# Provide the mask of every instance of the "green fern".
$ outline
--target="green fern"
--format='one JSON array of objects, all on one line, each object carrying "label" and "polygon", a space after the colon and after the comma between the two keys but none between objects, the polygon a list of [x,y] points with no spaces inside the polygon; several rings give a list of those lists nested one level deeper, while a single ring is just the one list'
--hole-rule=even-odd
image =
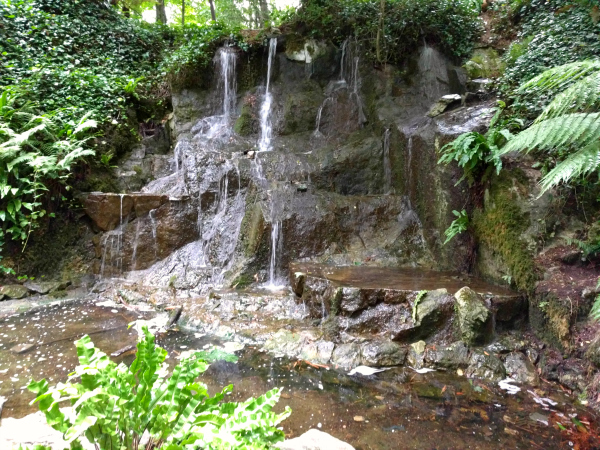
[{"label": "green fern", "polygon": [[587,175],[592,172],[597,170],[600,165],[600,142],[596,141],[576,152],[570,155],[542,178],[540,182],[541,191],[542,193],[562,183],[566,183],[573,179]]},{"label": "green fern", "polygon": [[547,119],[557,117],[571,112],[586,111],[600,107],[600,70],[580,80],[555,97],[542,113],[535,121],[537,123]]},{"label": "green fern", "polygon": [[595,60],[584,60],[555,67],[548,70],[537,76],[521,86],[517,92],[522,94],[534,91],[541,93],[551,91],[555,92],[563,90],[574,83],[588,76],[600,71],[600,59]]},{"label": "green fern", "polygon": [[[590,312],[590,316],[593,320],[600,321],[600,295],[597,295],[595,299]],[[600,279],[599,277],[597,284],[596,289],[600,288]]]},{"label": "green fern", "polygon": [[501,154],[522,150],[528,152],[535,149],[544,150],[550,150],[562,148],[575,144],[580,147],[586,146],[600,139],[600,113],[577,113],[546,120],[534,125],[520,133],[508,142],[501,150]]},{"label": "green fern", "polygon": [[443,244],[444,246],[457,235],[467,230],[469,223],[469,219],[465,209],[460,212],[453,210],[452,212],[456,217],[445,232],[446,239]]}]

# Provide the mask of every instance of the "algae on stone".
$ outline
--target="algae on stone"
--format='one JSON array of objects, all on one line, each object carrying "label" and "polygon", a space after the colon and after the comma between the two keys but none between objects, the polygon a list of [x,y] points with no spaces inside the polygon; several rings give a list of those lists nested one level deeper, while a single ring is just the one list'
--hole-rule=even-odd
[{"label": "algae on stone", "polygon": [[464,342],[471,345],[485,343],[491,339],[493,334],[493,316],[492,312],[483,299],[474,291],[468,287],[464,287],[455,293],[457,314],[461,337]]}]

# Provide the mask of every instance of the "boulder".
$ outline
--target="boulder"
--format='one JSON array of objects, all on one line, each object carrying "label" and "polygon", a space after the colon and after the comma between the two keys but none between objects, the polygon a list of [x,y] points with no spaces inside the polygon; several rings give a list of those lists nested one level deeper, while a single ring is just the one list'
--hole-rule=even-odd
[{"label": "boulder", "polygon": [[517,382],[535,385],[539,384],[539,378],[536,369],[527,356],[520,352],[513,352],[507,356],[504,363],[507,375],[514,379]]},{"label": "boulder", "polygon": [[332,362],[338,366],[344,369],[349,370],[360,365],[361,363],[361,349],[359,345],[355,343],[348,343],[339,345],[334,349],[332,357]]},{"label": "boulder", "polygon": [[354,450],[353,446],[317,429],[310,429],[310,430],[298,437],[293,439],[287,440],[281,443],[275,444],[274,447],[283,450]]},{"label": "boulder", "polygon": [[457,341],[447,346],[436,345],[436,346],[427,347],[425,354],[424,362],[429,365],[439,368],[450,369],[455,369],[468,366],[470,361],[469,358],[469,349],[465,343],[461,341]]},{"label": "boulder", "polygon": [[471,355],[469,366],[466,371],[466,375],[471,378],[481,378],[496,382],[506,378],[506,370],[501,360],[497,356],[485,353],[481,351],[474,351]]},{"label": "boulder", "polygon": [[449,94],[441,97],[431,108],[428,113],[428,117],[435,117],[445,112],[448,107],[453,104],[461,101],[461,96],[457,94]]},{"label": "boulder", "polygon": [[303,346],[300,352],[299,358],[305,360],[319,364],[326,364],[330,362],[335,345],[333,342],[320,340],[315,342],[309,342]]},{"label": "boulder", "polygon": [[39,282],[30,280],[24,283],[24,285],[29,291],[44,295],[48,293],[56,290],[65,289],[67,284],[59,282]]},{"label": "boulder", "polygon": [[14,285],[7,285],[0,287],[0,294],[12,299],[20,299],[25,297],[28,295],[29,291],[27,288],[21,285],[16,284]]},{"label": "boulder", "polygon": [[406,361],[407,349],[396,343],[391,341],[372,341],[363,344],[361,351],[363,365],[372,366],[388,366],[401,365]]},{"label": "boulder", "polygon": [[470,345],[481,344],[489,341],[493,336],[493,316],[492,312],[481,297],[474,291],[468,287],[464,287],[455,293],[457,312],[461,337],[463,341]]},{"label": "boulder", "polygon": [[407,357],[407,361],[408,365],[416,369],[422,368],[425,355],[426,342],[421,340],[413,343],[409,347]]}]

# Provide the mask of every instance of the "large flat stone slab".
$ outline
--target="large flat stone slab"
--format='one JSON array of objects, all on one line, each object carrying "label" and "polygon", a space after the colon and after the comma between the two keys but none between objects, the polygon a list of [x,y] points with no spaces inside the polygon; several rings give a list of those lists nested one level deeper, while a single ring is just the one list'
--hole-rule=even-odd
[{"label": "large flat stone slab", "polygon": [[450,272],[439,272],[420,269],[386,268],[366,266],[334,266],[306,263],[291,263],[290,268],[290,283],[300,302],[306,305],[312,317],[321,318],[333,315],[339,317],[340,326],[350,332],[380,334],[396,340],[411,341],[442,333],[445,337],[449,337],[454,314],[455,293],[466,286],[484,298],[498,321],[510,321],[518,318],[525,309],[525,301],[520,294],[506,288],[489,284],[477,279]]}]

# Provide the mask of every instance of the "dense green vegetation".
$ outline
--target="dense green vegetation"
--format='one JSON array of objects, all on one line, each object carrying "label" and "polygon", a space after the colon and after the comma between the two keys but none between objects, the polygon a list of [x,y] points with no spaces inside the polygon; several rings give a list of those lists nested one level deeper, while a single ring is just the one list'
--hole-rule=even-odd
[{"label": "dense green vegetation", "polygon": [[353,0],[330,1],[324,0],[305,0],[296,15],[290,16],[290,20],[286,27],[304,37],[333,40],[339,42],[352,35],[361,43],[366,54],[377,62],[401,63],[408,55],[425,42],[430,45],[436,45],[448,54],[463,57],[468,56],[481,32],[481,23],[479,17],[480,2],[468,0],[388,0],[384,1],[374,0],[357,1]]},{"label": "dense green vegetation", "polygon": [[[167,351],[155,345],[155,337],[144,327],[143,336],[137,346],[136,358],[130,366],[113,363],[108,356],[95,348],[88,335],[75,342],[80,364],[70,376],[69,381],[51,388],[45,379],[30,382],[29,389],[37,395],[35,400],[53,428],[63,433],[71,449],[82,449],[81,440],[85,439],[100,449],[144,449],[182,450],[186,448],[263,450],[284,439],[284,433],[275,427],[292,413],[288,406],[280,415],[271,411],[279,399],[280,389],[276,388],[255,399],[251,398],[241,403],[223,401],[233,388],[231,384],[211,398],[205,385],[196,379],[209,367],[208,361],[216,359],[236,360],[235,356],[211,352],[197,352],[181,361],[167,377],[168,368],[165,363]],[[75,417],[73,421],[59,410],[67,402],[74,408]],[[149,440],[142,442],[146,432]]]}]

